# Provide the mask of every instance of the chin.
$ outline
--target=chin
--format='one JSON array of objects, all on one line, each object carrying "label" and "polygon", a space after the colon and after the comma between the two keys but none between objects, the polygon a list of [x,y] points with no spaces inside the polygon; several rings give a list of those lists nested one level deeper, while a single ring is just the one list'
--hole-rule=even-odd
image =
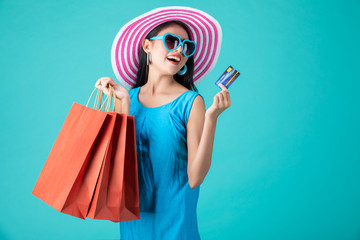
[{"label": "chin", "polygon": [[177,75],[178,70],[179,72],[181,68],[180,69],[176,69],[179,67],[175,67],[169,66],[167,64],[163,64],[162,66],[157,69],[162,72],[164,74],[174,76],[176,73]]},{"label": "chin", "polygon": [[164,73],[165,73],[172,76],[176,74],[178,71],[175,70],[174,72],[174,69],[172,69],[166,68],[168,69],[164,69]]}]

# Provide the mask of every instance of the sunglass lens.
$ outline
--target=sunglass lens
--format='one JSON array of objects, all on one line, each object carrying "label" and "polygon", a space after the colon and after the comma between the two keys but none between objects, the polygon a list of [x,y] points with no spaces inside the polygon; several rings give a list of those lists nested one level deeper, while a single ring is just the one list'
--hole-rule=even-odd
[{"label": "sunglass lens", "polygon": [[165,38],[165,42],[166,46],[169,50],[172,50],[177,48],[179,44],[179,39],[171,35],[167,35]]},{"label": "sunglass lens", "polygon": [[193,53],[195,50],[195,44],[191,42],[188,42],[186,41],[183,46],[184,46],[184,52],[187,56],[193,54]]}]

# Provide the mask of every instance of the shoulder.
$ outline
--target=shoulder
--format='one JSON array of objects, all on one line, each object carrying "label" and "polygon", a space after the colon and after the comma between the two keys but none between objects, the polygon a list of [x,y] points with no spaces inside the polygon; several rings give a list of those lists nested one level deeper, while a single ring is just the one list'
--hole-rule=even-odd
[{"label": "shoulder", "polygon": [[191,108],[190,112],[190,115],[197,115],[198,113],[202,113],[205,109],[205,104],[203,96],[199,93],[195,92],[193,94],[194,101],[193,99]]},{"label": "shoulder", "polygon": [[133,95],[136,93],[139,88],[138,86],[137,88],[133,88],[128,91],[130,99],[132,99]]},{"label": "shoulder", "polygon": [[128,90],[129,94],[136,92],[139,87],[134,88],[129,89],[129,92]]},{"label": "shoulder", "polygon": [[191,105],[196,107],[197,106],[205,105],[204,104],[204,100],[203,96],[199,93],[192,90],[188,91],[188,97],[190,101],[190,103]]},{"label": "shoulder", "polygon": [[190,90],[188,91],[187,91],[182,102],[183,102],[185,108],[184,111],[184,116],[185,124],[187,125],[190,115],[194,115],[201,114],[205,111],[205,107],[204,100],[201,94],[197,92]]},{"label": "shoulder", "polygon": [[187,90],[187,91],[183,93],[180,100],[180,104],[184,106],[187,111],[190,112],[194,106],[196,107],[202,104],[204,104],[204,100],[201,94],[192,90]]},{"label": "shoulder", "polygon": [[193,106],[198,107],[204,107],[205,109],[205,102],[203,96],[199,93],[198,92],[195,96],[193,104]]},{"label": "shoulder", "polygon": [[204,100],[201,94],[197,93],[192,104],[192,106],[189,112],[189,114],[187,122],[187,130],[189,134],[194,133],[198,134],[201,132],[204,122],[206,109]]}]

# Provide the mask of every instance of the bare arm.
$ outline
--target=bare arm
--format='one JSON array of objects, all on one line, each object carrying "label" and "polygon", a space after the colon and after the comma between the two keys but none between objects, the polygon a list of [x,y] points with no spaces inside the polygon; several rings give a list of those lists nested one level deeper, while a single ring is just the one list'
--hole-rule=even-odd
[{"label": "bare arm", "polygon": [[121,113],[125,113],[126,114],[129,116],[130,116],[130,98],[125,98],[121,100],[120,100],[117,98],[115,98],[115,112]]},{"label": "bare arm", "polygon": [[191,188],[195,188],[200,185],[203,181],[210,168],[216,124],[216,120],[206,117],[205,116],[205,106],[203,101],[201,97],[197,96],[194,101],[189,117],[187,128],[188,161],[188,172],[189,184]]},{"label": "bare arm", "polygon": [[201,184],[205,178],[210,168],[216,127],[218,116],[227,108],[231,105],[229,93],[226,87],[222,86],[222,91],[215,95],[213,104],[205,113],[205,106],[201,97],[197,96],[194,101],[189,117],[187,128],[188,163],[188,173],[189,185],[191,188],[195,188]]}]

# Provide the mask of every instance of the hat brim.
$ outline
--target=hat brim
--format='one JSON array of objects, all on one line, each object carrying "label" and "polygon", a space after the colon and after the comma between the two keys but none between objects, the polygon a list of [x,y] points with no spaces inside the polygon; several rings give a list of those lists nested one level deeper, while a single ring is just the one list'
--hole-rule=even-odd
[{"label": "hat brim", "polygon": [[164,7],[155,9],[139,16],[125,24],[118,32],[114,40],[111,51],[111,61],[113,70],[117,79],[127,88],[131,88],[135,85],[137,72],[138,71],[140,50],[142,41],[151,30],[158,25],[164,22],[175,20],[183,22],[188,28],[190,32],[192,40],[196,42],[197,46],[197,50],[194,55],[194,71],[193,80],[195,85],[201,82],[213,69],[217,61],[220,51],[222,39],[222,31],[219,23],[210,15],[200,10],[188,7]]}]

